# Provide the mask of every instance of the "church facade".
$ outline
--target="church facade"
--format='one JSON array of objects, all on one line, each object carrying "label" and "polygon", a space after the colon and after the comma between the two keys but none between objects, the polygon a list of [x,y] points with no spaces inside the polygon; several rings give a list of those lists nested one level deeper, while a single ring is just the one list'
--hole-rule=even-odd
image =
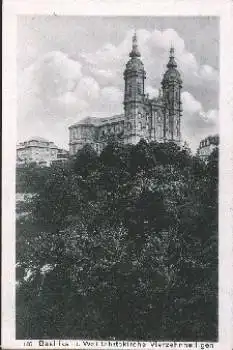
[{"label": "church facade", "polygon": [[101,118],[87,117],[74,124],[69,127],[69,140],[70,154],[73,155],[86,144],[90,144],[99,154],[110,140],[115,140],[127,144],[137,144],[141,138],[149,142],[154,141],[163,142],[172,141],[177,143],[181,143],[181,120],[182,112],[181,97],[182,81],[174,56],[174,49],[170,48],[170,55],[167,69],[162,78],[160,92],[158,97],[150,99],[148,94],[145,94],[145,86],[146,74],[138,47],[136,33],[135,33],[132,40],[132,49],[129,55],[130,58],[126,65],[124,73],[124,80],[125,84],[124,91],[124,99],[123,104],[125,113],[107,118]]}]

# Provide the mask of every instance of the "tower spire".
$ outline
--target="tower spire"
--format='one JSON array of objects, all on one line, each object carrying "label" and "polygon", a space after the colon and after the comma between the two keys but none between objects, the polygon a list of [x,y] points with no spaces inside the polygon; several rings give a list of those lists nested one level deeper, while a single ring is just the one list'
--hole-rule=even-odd
[{"label": "tower spire", "polygon": [[136,31],[136,29],[132,38],[132,50],[129,55],[131,58],[136,57],[140,57],[141,55],[138,49],[137,36]]},{"label": "tower spire", "polygon": [[171,46],[170,51],[169,61],[167,65],[168,68],[177,68],[177,64],[175,60],[174,53],[175,51],[173,46]]}]

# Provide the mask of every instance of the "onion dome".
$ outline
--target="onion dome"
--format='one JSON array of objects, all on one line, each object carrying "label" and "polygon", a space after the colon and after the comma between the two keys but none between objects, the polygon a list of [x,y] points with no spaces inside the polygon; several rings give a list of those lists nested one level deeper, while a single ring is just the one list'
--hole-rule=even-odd
[{"label": "onion dome", "polygon": [[142,62],[139,58],[141,55],[139,51],[137,41],[137,37],[136,32],[135,32],[132,39],[132,49],[130,53],[129,52],[129,56],[131,59],[127,62],[126,66],[126,70],[135,71],[137,71],[144,70],[144,66]]},{"label": "onion dome", "polygon": [[174,57],[174,49],[175,48],[171,47],[170,52],[169,63],[168,61],[167,68],[168,68],[164,75],[162,83],[174,81],[176,81],[180,83],[182,83],[181,77],[179,72],[177,69],[177,64]]},{"label": "onion dome", "polygon": [[126,67],[127,70],[137,71],[142,70],[144,70],[144,66],[141,60],[136,58],[133,59],[127,62]]}]

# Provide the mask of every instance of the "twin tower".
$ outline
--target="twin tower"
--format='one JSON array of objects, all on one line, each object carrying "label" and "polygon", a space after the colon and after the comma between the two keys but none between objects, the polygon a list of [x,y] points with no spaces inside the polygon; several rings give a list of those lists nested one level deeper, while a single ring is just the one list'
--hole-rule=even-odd
[{"label": "twin tower", "polygon": [[170,56],[166,71],[161,82],[162,88],[158,97],[151,98],[145,92],[145,86],[146,74],[143,63],[140,59],[141,55],[138,48],[136,32],[132,40],[132,49],[129,55],[130,58],[126,65],[124,73],[125,88],[124,93],[124,114],[114,116],[107,118],[100,118],[88,117],[69,127],[70,137],[70,152],[72,156],[87,143],[91,145],[99,153],[110,140],[115,140],[119,142],[135,144],[141,139],[152,141],[164,142],[171,141],[180,143],[181,139],[181,117],[182,113],[181,98],[182,81],[174,56],[174,49],[170,48]]}]

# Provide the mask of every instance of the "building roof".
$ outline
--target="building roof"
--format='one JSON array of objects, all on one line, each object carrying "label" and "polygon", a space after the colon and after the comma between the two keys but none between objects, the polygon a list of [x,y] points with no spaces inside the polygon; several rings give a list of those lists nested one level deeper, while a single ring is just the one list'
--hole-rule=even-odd
[{"label": "building roof", "polygon": [[43,147],[48,147],[56,149],[58,148],[55,144],[55,143],[44,138],[36,136],[34,136],[29,139],[25,141],[22,141],[17,144],[17,150],[31,147],[35,147],[34,146],[32,143],[32,142],[36,142],[36,147],[45,148]]},{"label": "building roof", "polygon": [[102,118],[88,117],[90,116],[86,117],[73,124],[70,126],[69,127],[69,128],[79,125],[97,125],[99,124],[99,120]]},{"label": "building roof", "polygon": [[106,118],[105,118],[87,117],[83,119],[82,119],[76,123],[68,127],[71,128],[72,128],[76,126],[83,125],[88,125],[99,126],[110,123],[118,122],[122,120],[124,120],[124,114],[119,114],[121,115],[114,115],[110,117]]},{"label": "building roof", "polygon": [[136,32],[135,32],[132,39],[132,50],[129,55],[129,56],[133,58],[136,57],[140,57],[141,55],[139,51],[137,41],[137,37]]},{"label": "building roof", "polygon": [[218,146],[219,144],[219,135],[217,134],[213,135],[211,135],[201,140],[200,145],[199,143],[199,147],[200,149],[206,147],[210,145]]},{"label": "building roof", "polygon": [[170,68],[165,72],[164,76],[163,81],[168,81],[175,80],[175,79],[181,82],[181,78],[180,74],[177,69],[173,68]]},{"label": "building roof", "polygon": [[127,63],[126,66],[126,70],[129,71],[144,71],[144,66],[142,62],[139,58],[135,57],[131,58]]},{"label": "building roof", "polygon": [[32,137],[25,142],[34,141],[43,142],[47,142],[51,143],[52,142],[44,138],[38,136],[34,136]]},{"label": "building roof", "polygon": [[141,60],[140,59],[141,55],[138,48],[136,32],[135,32],[132,39],[132,49],[130,53],[129,52],[130,59],[127,63],[126,65],[126,69],[124,73],[124,76],[127,72],[136,71],[140,71],[144,72],[144,66]]},{"label": "building roof", "polygon": [[181,83],[182,83],[181,77],[179,72],[177,69],[177,64],[175,60],[174,53],[174,49],[175,48],[171,47],[170,52],[169,63],[168,61],[167,68],[168,68],[163,77],[162,84],[166,82],[177,80],[178,81]]}]

